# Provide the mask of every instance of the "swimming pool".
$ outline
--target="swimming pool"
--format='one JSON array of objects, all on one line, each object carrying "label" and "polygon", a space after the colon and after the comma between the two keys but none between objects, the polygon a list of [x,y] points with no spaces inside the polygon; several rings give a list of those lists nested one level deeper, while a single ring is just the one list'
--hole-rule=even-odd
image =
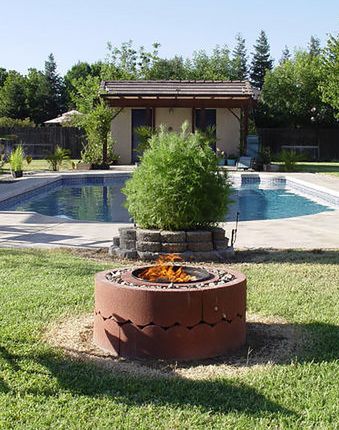
[{"label": "swimming pool", "polygon": [[[124,206],[125,197],[120,190],[129,176],[118,176],[112,177],[64,177],[53,183],[26,193],[7,203],[0,203],[0,210],[33,211],[44,215],[53,216],[75,220],[124,223],[131,221],[130,216]],[[286,187],[285,181],[280,179],[276,181],[263,181],[258,178],[256,180],[243,178],[241,182],[234,182],[233,202],[225,221],[234,221],[238,212],[240,221],[261,220],[287,218],[320,213],[335,210],[329,206],[313,201]]]}]

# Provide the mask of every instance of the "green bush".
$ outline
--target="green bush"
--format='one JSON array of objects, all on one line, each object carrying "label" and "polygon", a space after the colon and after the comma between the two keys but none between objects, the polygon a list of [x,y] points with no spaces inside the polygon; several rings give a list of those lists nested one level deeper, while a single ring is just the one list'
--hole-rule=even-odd
[{"label": "green bush", "polygon": [[139,141],[139,143],[135,151],[138,155],[139,160],[142,156],[145,151],[149,148],[150,144],[149,145],[150,140],[152,137],[156,132],[152,127],[148,126],[139,126],[134,129]]},{"label": "green bush", "polygon": [[24,153],[23,146],[19,145],[11,152],[9,160],[10,165],[11,169],[13,172],[17,172],[22,171],[23,167],[24,157]]},{"label": "green bush", "polygon": [[18,119],[7,117],[0,117],[0,127],[12,128],[17,127],[35,127],[35,123],[28,118],[22,119]]},{"label": "green bush", "polygon": [[296,170],[296,163],[301,160],[302,157],[294,151],[285,150],[285,149],[280,152],[279,157],[278,156],[279,160],[280,161],[284,163],[283,168],[284,171],[288,172],[292,172]]},{"label": "green bush", "polygon": [[50,166],[53,171],[58,171],[64,162],[70,158],[70,151],[61,147],[57,145],[55,148],[54,152],[50,154],[47,156],[47,160]]},{"label": "green bush", "polygon": [[134,171],[132,178],[128,180],[123,191],[126,196],[126,206],[129,212],[139,226],[143,228],[155,228],[171,230],[198,229],[211,226],[218,222],[223,221],[226,214],[229,202],[230,187],[226,174],[218,170],[218,159],[203,136],[198,133],[192,134],[187,132],[187,127],[183,126],[183,131],[179,134],[162,129],[150,139],[150,148],[145,151],[139,167]]}]

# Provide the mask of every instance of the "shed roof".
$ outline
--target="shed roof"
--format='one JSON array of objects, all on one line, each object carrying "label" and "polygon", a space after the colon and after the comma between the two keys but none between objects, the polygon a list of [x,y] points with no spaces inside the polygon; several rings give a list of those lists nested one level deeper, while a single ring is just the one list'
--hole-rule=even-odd
[{"label": "shed roof", "polygon": [[106,92],[103,96],[156,96],[201,96],[220,97],[224,96],[229,97],[253,97],[254,95],[252,87],[248,81],[226,81],[190,80],[135,80],[133,81],[103,81],[101,85],[101,89]]}]

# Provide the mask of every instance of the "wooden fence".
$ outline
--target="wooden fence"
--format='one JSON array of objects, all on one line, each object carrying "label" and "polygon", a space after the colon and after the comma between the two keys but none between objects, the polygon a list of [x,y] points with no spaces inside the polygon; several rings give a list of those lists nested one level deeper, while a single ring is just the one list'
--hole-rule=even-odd
[{"label": "wooden fence", "polygon": [[1,141],[8,148],[14,147],[20,144],[24,147],[25,153],[30,155],[35,159],[40,159],[53,152],[56,145],[57,145],[70,150],[71,158],[78,159],[86,141],[83,131],[81,129],[74,127],[56,127],[41,127],[37,128],[27,127],[13,127],[15,128],[3,127],[0,128],[0,135]]},{"label": "wooden fence", "polygon": [[302,128],[298,129],[286,128],[264,128],[258,129],[261,145],[270,147],[273,154],[278,154],[283,148],[290,147],[291,149],[295,148],[302,152],[302,148],[305,147],[305,152],[307,152],[312,159],[312,153],[315,160],[324,161],[339,160],[339,128],[326,129],[318,128],[312,128],[306,129]]}]

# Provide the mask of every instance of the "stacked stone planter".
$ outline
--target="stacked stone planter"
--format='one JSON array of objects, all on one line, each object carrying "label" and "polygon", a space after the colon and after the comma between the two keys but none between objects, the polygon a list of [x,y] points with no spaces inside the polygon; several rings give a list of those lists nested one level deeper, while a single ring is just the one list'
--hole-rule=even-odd
[{"label": "stacked stone planter", "polygon": [[233,250],[232,246],[228,246],[228,239],[225,235],[225,230],[221,228],[213,228],[209,230],[193,231],[178,231],[174,232],[159,230],[150,230],[131,227],[119,229],[119,236],[113,238],[113,244],[110,248],[109,252],[113,256],[130,259],[138,259],[152,261],[157,259],[159,255],[174,254],[186,261],[223,261],[228,257],[233,254]]}]

